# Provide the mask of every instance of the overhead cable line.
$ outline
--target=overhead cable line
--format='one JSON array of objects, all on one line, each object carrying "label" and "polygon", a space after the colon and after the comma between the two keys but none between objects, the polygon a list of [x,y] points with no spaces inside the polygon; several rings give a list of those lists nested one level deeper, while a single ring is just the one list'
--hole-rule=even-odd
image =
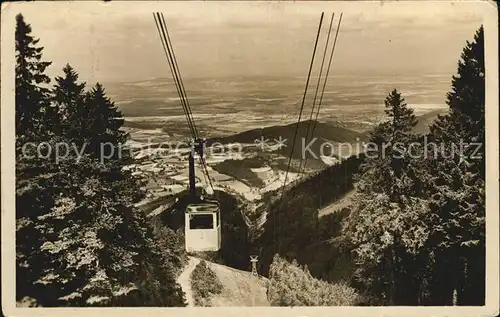
[{"label": "overhead cable line", "polygon": [[173,62],[178,73],[178,80],[184,95],[186,106],[191,123],[192,121],[193,128],[195,132],[195,138],[197,139],[199,138],[197,129],[196,128],[193,117],[191,109],[184,86],[182,78],[180,74],[177,62],[174,51],[173,52],[173,47],[171,43],[169,34],[167,30],[163,13],[161,13],[161,15],[163,22],[165,26],[166,36],[167,42],[168,40],[169,45],[172,49]]},{"label": "overhead cable line", "polygon": [[[332,28],[333,21],[335,13],[332,13],[331,20],[330,19],[329,29],[326,42],[322,60],[318,77],[318,81],[317,83],[314,97],[310,114],[309,120],[307,123],[307,128],[305,136],[305,141],[307,145],[308,143],[308,138],[309,134],[310,126],[312,123],[312,118],[314,113],[315,107],[316,102],[320,85],[321,78],[323,70],[323,68],[326,56]],[[301,165],[299,165],[299,174],[301,174],[301,170]],[[302,172],[305,172],[305,165],[304,163],[304,168]],[[307,163],[307,157],[305,159]],[[311,138],[312,140],[312,136],[311,134]]]},{"label": "overhead cable line", "polygon": [[[332,61],[337,42],[339,32],[342,19],[343,13],[341,13],[339,19],[333,45],[325,78],[318,106],[316,114],[315,119],[313,122],[313,125],[311,135],[311,139],[313,137],[317,122],[321,105],[322,103],[325,90],[327,81],[329,74]],[[304,169],[305,169],[307,162],[307,156],[305,159],[304,165]]]},{"label": "overhead cable line", "polygon": [[284,193],[286,186],[287,178],[289,171],[292,159],[294,149],[297,136],[302,115],[306,97],[310,79],[311,74],[314,62],[317,46],[320,34],[322,24],[324,15],[322,11],[317,33],[317,34],[313,51],[310,65],[308,74],[305,88],[303,96],[297,124],[296,127],[294,137],[287,167],[283,186],[280,199],[279,207],[281,208]]},{"label": "overhead cable line", "polygon": [[[315,57],[323,20],[324,12],[322,11],[320,19],[316,38],[310,64],[304,92],[296,128],[289,158],[286,171],[278,206],[278,210],[275,221],[273,221],[273,235],[274,239],[278,244],[278,252],[280,248],[280,239],[276,235],[276,221],[280,222],[280,216],[283,200],[284,194],[286,187],[287,179],[290,167],[295,146],[295,144],[298,132],[304,106],[308,88]],[[276,242],[273,245],[274,253],[276,253]],[[300,164],[302,159],[300,158]]]},{"label": "overhead cable line", "polygon": [[[193,117],[191,109],[184,86],[177,62],[164,17],[162,12],[161,14],[157,12],[153,14],[155,21],[166,57],[169,64],[169,67],[173,77],[174,83],[176,87],[183,110],[185,116],[194,141],[200,146],[204,146],[200,139]],[[204,177],[208,178],[210,186],[213,192],[214,188],[208,172],[207,165],[205,160],[200,154],[200,162],[202,166],[202,172],[204,173]],[[198,150],[201,152],[204,150]]]},{"label": "overhead cable line", "polygon": [[204,157],[200,157],[200,160],[204,169],[205,174],[208,179],[209,184],[212,190],[213,191],[214,191],[214,187],[213,186],[212,181],[209,175],[208,170],[207,164]]},{"label": "overhead cable line", "polygon": [[153,13],[154,18],[155,22],[160,38],[164,52],[168,62],[169,68],[171,72],[172,76],[181,104],[183,111],[187,121],[188,126],[193,137],[195,136],[195,132],[191,123],[187,110],[182,93],[181,92],[181,87],[176,79],[174,70],[174,66],[169,56],[168,43],[164,35],[162,23],[160,19],[159,13]]}]

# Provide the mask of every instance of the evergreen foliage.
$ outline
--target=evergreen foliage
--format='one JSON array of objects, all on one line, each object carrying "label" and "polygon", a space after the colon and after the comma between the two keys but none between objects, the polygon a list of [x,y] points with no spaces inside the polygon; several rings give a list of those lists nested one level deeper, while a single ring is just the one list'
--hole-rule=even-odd
[{"label": "evergreen foliage", "polygon": [[89,153],[98,158],[104,158],[108,160],[119,157],[116,162],[126,162],[125,159],[130,158],[130,152],[124,145],[129,135],[119,129],[125,124],[122,114],[114,104],[106,95],[104,88],[99,82],[89,91],[85,91],[85,83],[78,83],[78,74],[68,63],[63,69],[63,76],[56,77],[56,84],[53,90],[53,101],[60,114],[61,120],[61,124],[58,128],[62,135],[69,140],[85,153]]},{"label": "evergreen foliage", "polygon": [[193,296],[194,302],[196,306],[210,306],[210,298],[214,295],[220,294],[223,290],[223,286],[220,281],[215,272],[208,266],[203,259],[194,269],[191,274],[190,279],[193,291]]},{"label": "evergreen foliage", "polygon": [[30,25],[25,22],[23,16],[19,14],[16,18],[15,45],[16,57],[15,77],[16,131],[16,140],[21,142],[40,139],[48,131],[47,122],[51,123],[55,116],[50,106],[48,97],[50,92],[46,84],[50,83],[50,78],[45,74],[45,70],[51,63],[42,60],[42,55],[43,47],[38,45],[39,40],[31,35],[32,30]]},{"label": "evergreen foliage", "polygon": [[453,293],[457,294],[456,302],[460,305],[483,305],[485,293],[485,115],[484,31],[482,26],[476,32],[473,43],[467,42],[458,65],[458,74],[452,78],[452,91],[448,94],[447,102],[450,108],[449,114],[441,117],[431,128],[429,139],[435,143],[442,144],[441,155],[435,153],[433,149],[428,149],[432,158],[429,168],[429,181],[431,188],[432,227],[428,244],[433,256],[433,274],[436,278],[431,289],[435,297],[434,302],[450,304],[454,302]]},{"label": "evergreen foliage", "polygon": [[[53,93],[37,84],[50,82],[43,72],[50,63],[40,62],[42,49],[34,47],[39,42],[30,35],[31,29],[19,14],[17,18],[16,41],[16,121],[17,125],[16,178],[16,248],[17,276],[16,299],[45,306],[184,306],[183,293],[175,279],[186,258],[182,244],[176,233],[167,228],[160,228],[148,222],[145,215],[132,206],[143,197],[142,181],[121,168],[126,162],[124,158],[118,156],[102,161],[102,153],[96,151],[103,141],[117,149],[127,136],[119,130],[123,122],[121,114],[105,95],[103,87],[98,83],[90,92],[85,92],[85,83],[78,83],[78,74],[69,64],[63,68],[64,76],[57,77]],[[89,143],[92,147],[81,147]]]},{"label": "evergreen foliage", "polygon": [[[357,269],[355,274],[362,290],[370,294],[377,294],[381,304],[419,304],[419,296],[407,296],[409,292],[418,293],[420,283],[426,283],[417,274],[423,269],[417,266],[413,256],[422,251],[428,234],[427,221],[429,210],[427,202],[420,197],[425,181],[421,176],[422,158],[414,153],[409,152],[411,142],[417,141],[417,136],[413,135],[412,129],[417,123],[412,110],[407,105],[399,92],[393,90],[385,100],[386,112],[388,120],[380,124],[373,132],[370,139],[373,145],[369,150],[357,176],[357,195],[355,205],[344,223],[345,238],[355,247]],[[410,280],[412,285],[418,285],[416,290],[407,286]],[[411,297],[415,302],[404,302]]]},{"label": "evergreen foliage", "polygon": [[118,149],[112,153],[110,147],[105,145],[123,145],[129,136],[124,132],[120,130],[124,123],[121,111],[115,105],[106,95],[104,88],[100,83],[98,83],[86,94],[86,104],[90,105],[91,112],[87,124],[87,128],[89,132],[88,150],[99,156],[110,157],[121,155],[124,159],[130,153],[122,146],[122,150],[119,154]]},{"label": "evergreen foliage", "polygon": [[289,260],[296,259],[299,263],[308,265],[315,276],[319,276],[329,281],[350,280],[351,271],[350,256],[348,251],[342,247],[326,242],[340,233],[340,224],[347,213],[343,210],[339,210],[333,214],[318,218],[318,209],[323,207],[335,201],[353,189],[353,176],[358,170],[363,158],[354,156],[309,177],[302,182],[295,184],[286,190],[283,200],[283,204],[280,207],[279,192],[276,200],[270,200],[267,212],[267,219],[264,225],[264,231],[257,244],[264,246],[259,260],[260,272],[267,276],[274,255],[277,253]]},{"label": "evergreen foliage", "polygon": [[78,73],[67,63],[63,69],[63,76],[59,76],[55,78],[56,84],[53,89],[53,101],[61,119],[61,124],[56,127],[56,133],[63,136],[67,139],[72,141],[79,149],[84,145],[87,129],[85,118],[89,117],[86,114],[88,110],[85,100],[85,83],[78,83]]},{"label": "evergreen foliage", "polygon": [[[356,276],[358,287],[372,299],[372,303],[395,305],[484,305],[485,270],[485,236],[484,227],[485,217],[484,128],[484,47],[482,26],[477,32],[472,43],[467,42],[459,62],[458,73],[452,80],[452,91],[446,96],[450,111],[448,115],[442,116],[431,126],[429,135],[421,136],[412,134],[410,129],[415,123],[415,118],[396,90],[385,99],[389,121],[380,124],[371,135],[371,141],[379,146],[386,143],[386,152],[374,151],[376,155],[369,153],[357,177],[357,190],[359,194],[343,228],[343,238],[354,247],[357,267]],[[413,141],[421,146],[412,148]]]},{"label": "evergreen foliage", "polygon": [[306,267],[302,267],[294,260],[291,264],[277,255],[275,255],[269,272],[268,299],[272,306],[350,306],[358,304],[360,298],[356,291],[343,283],[331,284],[321,280],[314,278]]}]

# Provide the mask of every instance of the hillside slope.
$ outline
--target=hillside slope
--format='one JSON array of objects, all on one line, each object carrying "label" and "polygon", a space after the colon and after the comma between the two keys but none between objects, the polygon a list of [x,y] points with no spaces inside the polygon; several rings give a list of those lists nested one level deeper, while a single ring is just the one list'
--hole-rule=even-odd
[{"label": "hillside slope", "polygon": [[[297,128],[297,123],[294,123],[286,125],[272,126],[259,129],[253,129],[233,135],[206,140],[208,145],[218,142],[222,144],[231,144],[235,143],[244,144],[257,144],[259,148],[265,141],[264,146],[273,147],[281,143],[281,147],[277,147],[274,153],[281,155],[285,157],[289,157],[293,146],[293,151],[292,158],[299,159],[306,155],[310,160],[310,168],[316,168],[321,169],[329,166],[322,161],[321,156],[338,158],[346,156],[345,150],[345,145],[351,145],[352,148],[356,148],[355,144],[364,140],[365,135],[354,131],[327,123],[307,120],[299,123]],[[315,140],[306,139],[306,135],[310,136],[315,122],[314,134]],[[295,139],[295,145],[291,144]],[[350,153],[347,156],[354,154]]]},{"label": "hillside slope", "polygon": [[[267,285],[268,281],[266,278],[253,276],[250,272],[239,270],[223,265],[205,261],[209,268],[213,270],[216,274],[223,287],[222,293],[214,295],[210,298],[211,306],[223,307],[226,306],[270,306],[267,296]],[[190,256],[189,262],[181,273],[177,281],[181,286],[186,295],[187,307],[194,307],[193,295],[190,278],[192,272],[196,266],[201,260],[198,258]]]},{"label": "hillside slope", "polygon": [[[434,122],[438,117],[440,115],[446,115],[450,109],[447,108],[443,108],[439,109],[436,109],[416,117],[417,121],[417,125],[413,129],[413,133],[425,134],[429,132],[429,128]],[[361,133],[364,139],[365,140],[369,139],[371,131],[371,129]]]},{"label": "hillside slope", "polygon": [[206,262],[213,271],[214,271],[224,287],[221,294],[216,295],[211,298],[212,306],[270,306],[266,293],[268,280],[266,278],[253,276],[250,272],[238,270],[230,267],[210,262]]},{"label": "hillside slope", "polygon": [[349,208],[351,205],[356,194],[356,189],[352,189],[340,198],[325,206],[318,210],[318,217],[322,217],[327,215],[333,213],[341,211],[345,208]]},{"label": "hillside slope", "polygon": [[[343,208],[347,208],[351,204],[356,192],[355,190],[351,190],[342,197],[323,207],[318,211],[318,216],[321,217],[329,214],[335,212],[342,210]],[[446,108],[434,110],[423,115],[417,117],[418,122],[413,131],[416,133],[425,134],[429,132],[429,128],[434,122],[438,117],[438,115],[444,115],[448,113],[448,109]]]},{"label": "hillside slope", "polygon": [[447,108],[442,108],[444,109],[439,109],[431,111],[425,114],[421,115],[417,117],[418,122],[416,126],[415,126],[413,130],[416,134],[417,133],[425,134],[429,132],[429,128],[434,122],[438,117],[438,115],[444,115],[448,113],[449,109]]}]

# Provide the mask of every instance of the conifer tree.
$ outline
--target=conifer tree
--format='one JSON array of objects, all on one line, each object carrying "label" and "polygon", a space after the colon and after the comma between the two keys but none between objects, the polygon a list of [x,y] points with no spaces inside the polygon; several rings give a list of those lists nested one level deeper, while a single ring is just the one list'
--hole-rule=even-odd
[{"label": "conifer tree", "polygon": [[32,30],[30,25],[25,22],[23,17],[20,13],[16,18],[15,45],[16,56],[15,79],[16,127],[16,133],[17,139],[32,140],[40,138],[40,134],[47,131],[47,126],[42,126],[42,121],[46,116],[52,119],[56,117],[51,108],[48,96],[49,92],[48,88],[44,86],[50,82],[50,78],[44,73],[46,69],[51,63],[42,60],[42,55],[43,47],[38,46],[39,39],[34,38],[31,34]]},{"label": "conifer tree", "polygon": [[[38,46],[39,39],[35,39],[31,34],[32,30],[30,25],[26,23],[23,16],[19,13],[16,17],[15,44],[16,61],[15,72],[15,109],[16,131],[16,189],[23,182],[31,186],[30,179],[37,174],[43,174],[47,161],[36,157],[27,151],[23,152],[23,146],[30,142],[37,147],[37,142],[45,141],[50,137],[49,128],[57,114],[50,106],[49,90],[46,86],[51,80],[44,72],[51,62],[43,61],[42,56],[43,47]],[[31,283],[36,275],[35,270],[28,262],[30,255],[35,250],[40,247],[39,241],[40,237],[32,222],[26,220],[40,213],[40,203],[44,198],[44,188],[33,186],[31,195],[25,197],[24,206],[20,208],[19,197],[16,197],[16,217],[17,221],[16,244],[17,263],[16,285],[17,295],[23,294],[29,296],[36,293]],[[35,152],[32,146],[27,149]]]},{"label": "conifer tree", "polygon": [[85,83],[78,83],[78,73],[67,63],[63,70],[63,76],[59,76],[55,78],[56,84],[53,89],[53,99],[61,118],[61,126],[59,127],[57,132],[73,142],[78,146],[82,146],[87,137],[87,110],[85,106]]},{"label": "conifer tree", "polygon": [[[88,110],[89,118],[86,126],[88,130],[89,138],[89,150],[99,156],[109,157],[113,154],[117,154],[120,147],[124,150],[123,146],[127,139],[128,135],[120,129],[124,125],[124,120],[121,112],[107,96],[103,87],[100,83],[97,83],[86,96],[85,105]],[[114,147],[114,153],[109,153],[112,149],[109,147]],[[128,154],[126,150],[120,153],[124,155]]]},{"label": "conifer tree", "polygon": [[484,138],[485,124],[484,110],[485,100],[485,77],[484,54],[484,30],[482,26],[476,31],[473,42],[467,41],[465,46],[461,55],[461,59],[458,64],[458,74],[452,78],[452,90],[447,95],[447,103],[450,107],[450,110],[456,115],[461,114],[466,116],[468,120],[464,122],[470,130],[468,134],[472,137]]},{"label": "conifer tree", "polygon": [[424,181],[420,172],[422,163],[418,153],[409,152],[410,143],[418,140],[417,136],[413,135],[412,129],[417,123],[412,109],[408,107],[397,90],[393,90],[385,100],[386,112],[388,120],[378,125],[372,133],[366,158],[357,177],[355,204],[343,225],[343,235],[355,248],[356,259],[358,266],[355,276],[364,291],[377,299],[376,304],[400,304],[415,305],[419,303],[419,286],[425,281],[416,274],[422,268],[415,265],[419,260],[427,234],[425,220],[428,209],[426,201],[420,197]]},{"label": "conifer tree", "polygon": [[64,76],[56,78],[56,84],[53,91],[55,103],[61,113],[63,125],[62,126],[62,133],[76,145],[86,153],[92,154],[97,158],[105,157],[109,160],[119,156],[122,158],[114,163],[124,162],[131,155],[124,146],[129,135],[119,129],[123,126],[124,120],[122,114],[111,100],[107,97],[104,88],[99,82],[88,92],[85,91],[85,83],[78,83],[79,76],[75,69],[68,64],[63,68]]},{"label": "conifer tree", "polygon": [[[58,135],[48,142],[54,149],[56,140],[71,145],[86,146],[82,154],[72,152],[64,157],[46,156],[38,166],[30,158],[22,158],[26,165],[38,167],[28,178],[20,178],[17,184],[18,233],[21,243],[18,261],[25,275],[20,278],[19,296],[33,296],[41,306],[102,306],[119,305],[174,306],[183,305],[183,295],[174,278],[175,271],[183,263],[177,247],[167,258],[161,253],[171,251],[159,248],[155,240],[158,236],[140,211],[134,209],[133,204],[143,197],[141,182],[126,171],[121,170],[120,160],[102,162],[89,145],[102,140],[121,141],[119,127],[115,120],[118,113],[99,87],[90,93],[85,93],[83,83],[78,83],[78,73],[68,64],[64,69],[64,77],[58,77],[54,92],[54,100],[63,123]],[[96,103],[91,100],[103,100],[108,103]],[[169,262],[173,258],[178,262]]]},{"label": "conifer tree", "polygon": [[429,241],[429,249],[433,251],[434,273],[435,278],[431,290],[435,302],[442,304],[451,304],[455,293],[459,305],[484,305],[485,269],[485,121],[484,115],[485,95],[484,41],[483,27],[480,27],[475,34],[473,43],[467,42],[458,65],[458,74],[452,78],[452,90],[447,96],[447,102],[450,108],[449,114],[440,117],[430,130],[429,139],[440,146],[440,152],[428,151],[431,156],[429,171],[430,192],[433,224]]},{"label": "conifer tree", "polygon": [[114,162],[102,162],[92,153],[69,151],[56,157],[54,150],[61,145],[82,145],[93,137],[88,123],[100,120],[107,127],[105,131],[117,141],[119,124],[114,121],[115,109],[106,105],[108,124],[99,114],[87,101],[83,83],[78,83],[78,73],[68,65],[64,68],[64,76],[56,79],[56,85],[53,91],[54,113],[61,124],[54,129],[48,130],[53,120],[41,106],[50,104],[41,97],[47,97],[47,91],[40,88],[33,83],[48,83],[48,79],[41,73],[47,64],[37,64],[36,60],[41,60],[41,49],[32,49],[33,44],[20,35],[31,32],[19,15],[16,34],[19,34],[19,55],[27,56],[28,62],[22,58],[17,58],[16,76],[16,119],[20,121],[18,135],[27,140],[40,140],[36,135],[43,135],[47,145],[44,155],[17,154],[16,167],[16,297],[19,301],[26,297],[36,300],[36,304],[46,307],[61,306],[184,306],[183,293],[174,278],[183,262],[178,240],[173,239],[168,243],[159,243],[157,239],[176,235],[169,231],[156,232],[143,214],[133,206],[143,195],[140,182]]},{"label": "conifer tree", "polygon": [[401,95],[395,88],[386,98],[384,102],[386,108],[385,112],[388,118],[388,120],[378,125],[371,134],[368,146],[368,152],[367,157],[361,166],[358,178],[358,187],[363,191],[373,193],[383,193],[388,195],[392,200],[396,202],[400,199],[401,195],[407,194],[408,191],[418,191],[421,185],[416,177],[415,165],[419,164],[418,159],[412,159],[412,156],[417,158],[419,153],[409,152],[410,143],[418,141],[418,137],[412,133],[412,128],[418,123],[412,109],[408,107]]},{"label": "conifer tree", "polygon": [[[178,263],[170,263],[162,252],[169,251],[159,249],[155,243],[155,233],[143,214],[132,206],[140,197],[123,189],[128,185],[131,191],[138,191],[131,180],[127,180],[126,175],[113,173],[114,177],[109,178],[109,166],[98,164],[89,153],[77,159],[73,154],[57,164],[47,164],[44,171],[28,180],[20,180],[17,186],[17,208],[23,211],[18,221],[18,235],[27,238],[19,240],[31,244],[32,248],[20,247],[17,259],[25,274],[19,277],[24,287],[19,289],[18,297],[30,296],[35,298],[41,306],[108,306],[117,305],[174,306],[183,305],[182,293],[174,278],[174,273]],[[29,209],[37,203],[36,209]]]}]

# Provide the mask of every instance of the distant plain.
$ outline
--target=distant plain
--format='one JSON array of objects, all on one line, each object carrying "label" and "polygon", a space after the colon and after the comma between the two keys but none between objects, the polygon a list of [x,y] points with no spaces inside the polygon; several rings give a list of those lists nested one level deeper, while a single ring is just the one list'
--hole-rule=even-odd
[{"label": "distant plain", "polygon": [[[212,137],[225,136],[257,128],[289,124],[298,120],[306,79],[294,77],[270,77],[261,77],[185,78],[184,85],[196,124],[204,137]],[[358,132],[365,132],[385,118],[383,99],[394,88],[398,89],[417,116],[444,112],[447,108],[445,103],[446,95],[451,85],[451,76],[446,74],[433,74],[424,76],[366,76],[330,75],[322,101],[318,120]],[[110,97],[122,111],[127,121],[126,126],[144,129],[161,129],[168,133],[184,135],[189,132],[186,121],[172,78],[158,78],[139,82],[122,82],[104,83]],[[309,120],[317,82],[317,76],[311,78],[301,120]],[[322,94],[318,93],[316,101],[317,105]]]}]

